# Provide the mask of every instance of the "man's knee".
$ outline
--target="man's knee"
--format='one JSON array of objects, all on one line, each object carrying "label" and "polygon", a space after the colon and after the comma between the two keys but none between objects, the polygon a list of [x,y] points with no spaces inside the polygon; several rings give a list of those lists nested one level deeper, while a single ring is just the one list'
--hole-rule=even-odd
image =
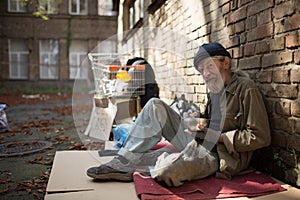
[{"label": "man's knee", "polygon": [[161,99],[157,98],[151,98],[147,103],[145,106],[151,106],[163,104],[163,101]]}]

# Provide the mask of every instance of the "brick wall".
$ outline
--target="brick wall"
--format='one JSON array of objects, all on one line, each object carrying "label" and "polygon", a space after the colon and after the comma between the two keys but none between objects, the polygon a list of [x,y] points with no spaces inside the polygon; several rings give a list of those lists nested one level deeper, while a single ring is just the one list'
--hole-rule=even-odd
[{"label": "brick wall", "polygon": [[[132,34],[129,40],[123,41],[123,49],[130,49],[136,54],[146,57],[153,66],[161,89],[161,98],[169,100],[176,95],[185,94],[189,100],[197,101],[203,107],[206,100],[206,87],[200,75],[192,68],[192,59],[199,45],[204,42],[215,41],[223,43],[229,50],[233,57],[233,63],[236,68],[246,71],[257,84],[264,95],[271,123],[272,137],[272,146],[256,153],[253,165],[258,168],[268,171],[277,177],[290,183],[300,186],[300,164],[299,160],[300,144],[300,92],[299,88],[300,76],[300,1],[296,0],[202,0],[177,1],[173,0],[168,0],[152,14],[146,11],[143,21],[143,28]],[[154,1],[147,0],[145,4],[145,10]],[[149,29],[145,27],[156,27],[156,29]],[[184,46],[178,43],[184,40]],[[119,21],[119,27],[122,20],[120,16]],[[183,50],[175,50],[179,48]]]}]

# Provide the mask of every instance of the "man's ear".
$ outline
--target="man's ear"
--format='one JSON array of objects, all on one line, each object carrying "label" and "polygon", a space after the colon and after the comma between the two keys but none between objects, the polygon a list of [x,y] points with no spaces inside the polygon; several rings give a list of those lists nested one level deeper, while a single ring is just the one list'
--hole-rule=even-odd
[{"label": "man's ear", "polygon": [[224,62],[223,61],[224,65],[224,69],[230,69],[230,58],[226,56]]}]

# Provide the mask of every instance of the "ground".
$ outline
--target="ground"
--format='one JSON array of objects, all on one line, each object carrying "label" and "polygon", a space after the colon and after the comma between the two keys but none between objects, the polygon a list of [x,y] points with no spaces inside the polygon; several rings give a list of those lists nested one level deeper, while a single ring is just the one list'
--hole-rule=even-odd
[{"label": "ground", "polygon": [[[9,130],[4,133],[0,133],[0,144],[3,148],[0,148],[0,199],[12,199],[16,200],[39,199],[44,199],[45,192],[53,161],[56,151],[63,150],[84,150],[94,148],[101,148],[101,142],[88,142],[83,134],[85,128],[88,123],[91,109],[90,101],[86,101],[92,97],[86,95],[78,96],[74,102],[74,96],[70,94],[54,93],[56,94],[36,94],[32,95],[16,94],[11,95],[7,94],[0,94],[0,102],[7,105],[5,112],[7,116],[9,126]],[[13,156],[3,156],[5,149],[16,146],[24,146],[36,143],[36,141],[44,141],[51,142],[52,146],[41,151],[23,155]],[[78,104],[75,108],[80,110],[75,116],[74,113],[74,104]],[[77,117],[77,123],[74,123],[74,116]]]}]

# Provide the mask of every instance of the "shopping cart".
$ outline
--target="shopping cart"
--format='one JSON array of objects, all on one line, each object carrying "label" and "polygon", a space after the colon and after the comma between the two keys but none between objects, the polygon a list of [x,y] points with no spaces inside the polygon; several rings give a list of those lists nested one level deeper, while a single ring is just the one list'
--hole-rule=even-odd
[{"label": "shopping cart", "polygon": [[127,108],[121,108],[125,113],[127,112],[126,116],[131,116],[132,110],[135,110],[135,114],[137,114],[139,110],[138,101],[139,96],[145,94],[145,65],[126,66],[127,60],[131,58],[131,54],[105,53],[89,53],[88,56],[91,63],[94,79],[95,89],[93,109],[89,123],[85,131],[85,135],[103,140],[108,140],[110,135],[112,126],[115,119],[118,116],[117,111],[122,103],[127,100],[131,102],[133,99],[135,103],[134,108],[129,108],[132,104],[130,103],[125,104]]},{"label": "shopping cart", "polygon": [[94,77],[95,85],[95,95],[94,99],[97,107],[107,107],[108,105],[109,98],[137,98],[145,93],[145,65],[126,66],[124,63],[130,58],[130,54],[124,54],[112,53],[108,54],[104,53],[91,53],[88,55],[92,64],[92,68]]}]

